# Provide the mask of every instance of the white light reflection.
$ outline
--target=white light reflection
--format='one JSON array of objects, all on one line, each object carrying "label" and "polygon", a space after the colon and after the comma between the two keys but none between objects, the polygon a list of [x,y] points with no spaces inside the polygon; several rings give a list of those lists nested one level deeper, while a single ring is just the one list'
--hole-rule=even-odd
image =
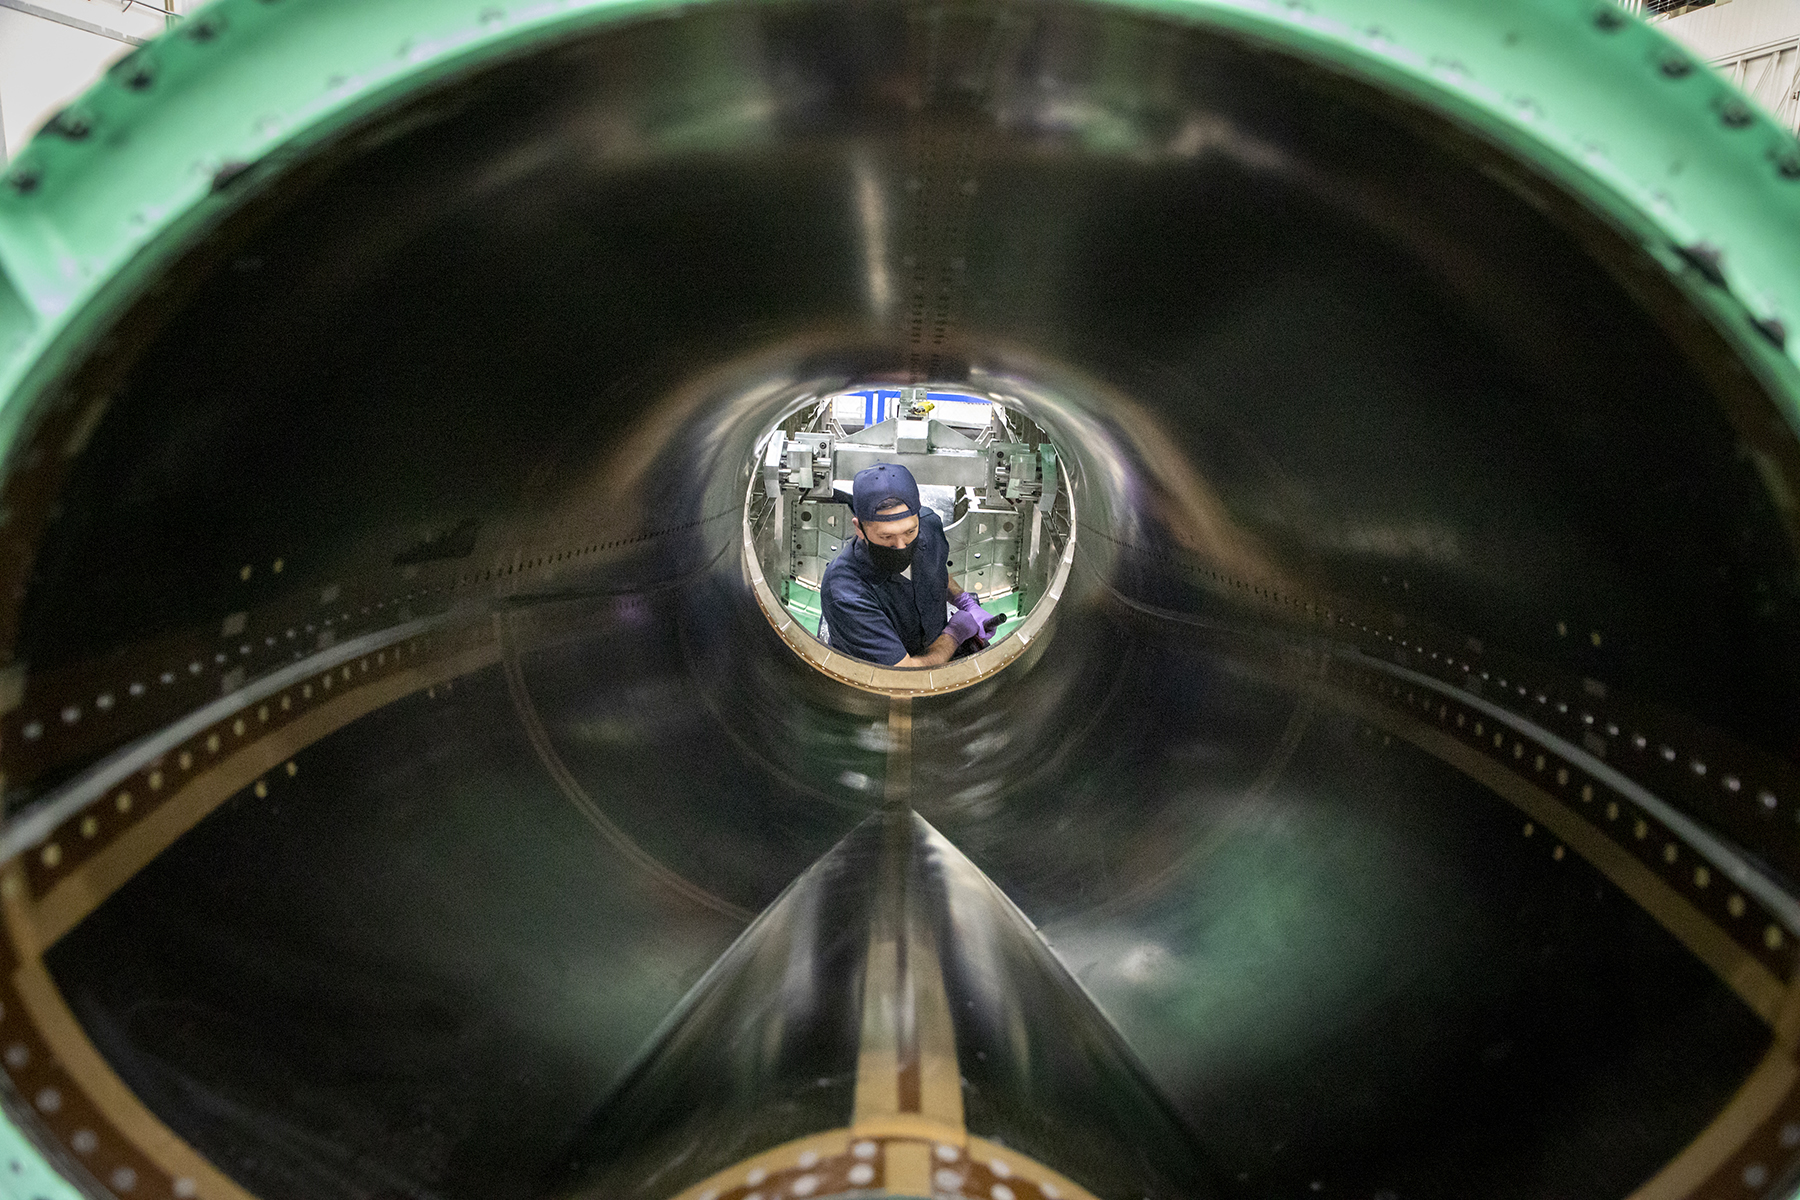
[{"label": "white light reflection", "polygon": [[1167,949],[1159,944],[1144,943],[1132,947],[1119,959],[1118,972],[1123,978],[1132,983],[1140,984],[1148,982],[1162,972],[1170,957]]},{"label": "white light reflection", "polygon": [[867,152],[860,152],[851,160],[856,192],[856,210],[862,232],[868,297],[871,313],[878,321],[886,319],[892,308],[893,290],[888,261],[888,217],[886,203],[872,159]]}]

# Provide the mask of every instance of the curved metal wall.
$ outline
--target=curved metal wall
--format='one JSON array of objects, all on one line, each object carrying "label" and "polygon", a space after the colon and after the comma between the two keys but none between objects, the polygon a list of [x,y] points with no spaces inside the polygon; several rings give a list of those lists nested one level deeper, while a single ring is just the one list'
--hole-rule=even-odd
[{"label": "curved metal wall", "polygon": [[[0,994],[7,1113],[76,1191],[125,1197],[988,1195],[1742,1196],[1792,1192],[1800,1139],[1794,978],[1800,836],[1800,572],[1795,569],[1795,239],[1800,147],[1667,41],[1606,5],[896,4],[546,5],[454,11],[438,3],[226,0],[127,61],[17,158],[0,193],[0,335],[6,475],[0,549],[7,966]],[[872,381],[953,381],[1018,403],[1064,451],[1081,531],[1057,617],[1025,655],[965,692],[889,698],[835,682],[792,653],[758,609],[740,549],[753,439],[805,395]]]}]

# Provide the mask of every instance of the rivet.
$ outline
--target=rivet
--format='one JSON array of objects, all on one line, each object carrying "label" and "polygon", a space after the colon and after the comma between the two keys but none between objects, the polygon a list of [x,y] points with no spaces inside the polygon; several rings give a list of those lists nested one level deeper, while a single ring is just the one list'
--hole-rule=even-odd
[{"label": "rivet", "polygon": [[248,581],[251,577],[253,573],[253,567],[250,565],[244,565],[240,570],[239,574],[241,581]]},{"label": "rivet", "polygon": [[[249,174],[252,164],[243,160],[231,159],[221,163],[213,173],[209,187],[214,194],[225,191],[235,183]],[[246,573],[243,578],[249,578]]]},{"label": "rivet", "polygon": [[254,786],[254,794],[259,798],[265,798],[268,793],[268,788],[265,780],[258,779]]},{"label": "rivet", "polygon": [[1723,252],[1716,246],[1707,242],[1699,242],[1689,245],[1674,245],[1675,252],[1700,274],[1707,282],[1717,287],[1723,287],[1727,284],[1723,272]]},{"label": "rivet", "polygon": [[50,843],[44,847],[41,853],[41,859],[45,867],[54,868],[59,865],[62,859],[62,853],[59,843]]},{"label": "rivet", "polygon": [[1771,924],[1764,930],[1764,940],[1766,947],[1772,950],[1780,948],[1784,940],[1784,933],[1777,925]]},{"label": "rivet", "polygon": [[1741,917],[1746,909],[1746,903],[1741,894],[1734,893],[1728,900],[1727,909],[1730,915],[1735,918]]},{"label": "rivet", "polygon": [[1527,822],[1523,827],[1522,834],[1528,838],[1534,835],[1535,829],[1535,825],[1531,822]]},{"label": "rivet", "polygon": [[1708,868],[1704,866],[1700,866],[1695,869],[1693,879],[1696,887],[1702,889],[1707,888],[1710,884],[1710,872]]},{"label": "rivet", "polygon": [[191,769],[192,763],[192,754],[184,750],[178,757],[178,765],[181,770],[187,770]]},{"label": "rivet", "polygon": [[290,760],[285,765],[286,773],[291,777],[296,775],[298,769],[295,761]]},{"label": "rivet", "polygon": [[1678,857],[1678,848],[1673,842],[1665,845],[1663,853],[1663,858],[1667,863],[1672,864],[1676,862]]},{"label": "rivet", "polygon": [[70,109],[65,109],[53,116],[44,127],[44,132],[63,137],[69,140],[83,140],[93,132],[92,120],[82,114]]},{"label": "rivet", "polygon": [[97,834],[99,826],[96,817],[88,814],[81,823],[80,830],[83,837],[92,839]]},{"label": "rivet", "polygon": [[1560,862],[1565,856],[1565,848],[1561,845],[1557,845],[1554,849],[1552,855],[1553,859]]}]

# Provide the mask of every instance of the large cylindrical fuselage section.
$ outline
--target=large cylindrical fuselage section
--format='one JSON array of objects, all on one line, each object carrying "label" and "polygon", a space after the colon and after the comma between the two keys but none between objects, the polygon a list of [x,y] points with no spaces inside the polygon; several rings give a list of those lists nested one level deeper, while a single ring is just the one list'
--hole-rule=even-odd
[{"label": "large cylindrical fuselage section", "polygon": [[[1800,303],[1800,148],[1652,31],[1608,6],[1519,2],[1472,14],[1389,0],[1371,17],[1297,4],[721,3],[446,10],[411,0],[225,0],[124,62],[15,160],[0,198],[0,623],[6,934],[0,1025],[7,1119],[60,1187],[127,1200],[824,1196],[1726,1196],[1774,1194],[1800,1166],[1795,965],[1800,867],[1800,448],[1785,314]],[[760,495],[782,496],[768,438],[803,413],[867,460],[819,402],[856,389],[939,387],[990,400],[1033,437],[1012,486],[961,448],[982,513],[1018,518],[1037,609],[1012,638],[938,675],[874,669],[790,626]]]}]

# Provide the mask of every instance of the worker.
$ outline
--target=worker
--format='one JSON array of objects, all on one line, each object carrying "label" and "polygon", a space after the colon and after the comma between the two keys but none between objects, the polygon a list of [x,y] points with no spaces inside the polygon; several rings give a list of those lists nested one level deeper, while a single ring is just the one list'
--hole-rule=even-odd
[{"label": "worker", "polygon": [[981,648],[1006,617],[987,613],[974,592],[964,591],[948,573],[948,544],[939,514],[921,506],[918,485],[907,467],[881,462],[856,473],[850,499],[854,534],[826,569],[820,586],[823,622],[829,646],[842,653],[884,666],[908,668],[940,666],[957,655]]}]

